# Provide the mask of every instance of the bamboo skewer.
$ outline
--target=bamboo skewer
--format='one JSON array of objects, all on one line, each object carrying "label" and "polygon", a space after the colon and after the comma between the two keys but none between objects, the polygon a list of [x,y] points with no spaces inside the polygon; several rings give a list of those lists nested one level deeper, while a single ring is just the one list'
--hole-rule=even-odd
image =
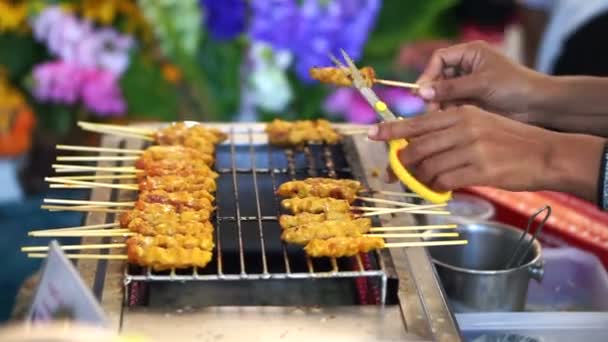
[{"label": "bamboo skewer", "polygon": [[428,230],[451,229],[457,229],[459,225],[451,224],[449,225],[435,225],[413,226],[403,226],[401,227],[397,226],[375,227],[370,229],[370,232],[384,232],[407,231],[413,231]]},{"label": "bamboo skewer", "polygon": [[384,248],[396,248],[417,247],[424,247],[441,246],[464,245],[469,242],[466,240],[448,240],[446,241],[434,241],[412,242],[406,242],[386,243]]},{"label": "bamboo skewer", "polygon": [[383,233],[379,234],[366,234],[364,235],[370,237],[393,238],[404,238],[427,237],[457,237],[460,235],[457,233]]},{"label": "bamboo skewer", "polygon": [[423,205],[416,205],[404,207],[397,208],[385,207],[371,207],[353,206],[352,209],[364,211],[375,212],[387,211],[394,212],[408,212],[418,210],[423,210],[436,209],[445,207],[445,204],[427,204]]},{"label": "bamboo skewer", "polygon": [[129,138],[135,138],[144,140],[149,141],[154,141],[154,138],[148,134],[129,132],[122,131],[115,128],[105,128],[107,127],[79,123],[80,127],[85,130],[97,133],[105,134],[109,134]]},{"label": "bamboo skewer", "polygon": [[125,237],[135,235],[127,229],[118,228],[120,229],[101,229],[81,230],[59,231],[38,231],[40,232],[32,231],[27,234],[34,237],[107,237]]},{"label": "bamboo skewer", "polygon": [[135,202],[122,202],[100,201],[78,200],[62,199],[46,198],[42,201],[45,203],[56,204],[74,204],[85,205],[108,206],[115,206],[119,207],[124,206],[131,207],[135,205]]},{"label": "bamboo skewer", "polygon": [[46,209],[50,211],[74,211],[95,212],[118,213],[128,212],[128,210],[124,209],[115,209],[99,206],[85,206],[87,205],[79,206],[72,206],[50,205],[42,205],[40,209]]},{"label": "bamboo skewer", "polygon": [[378,79],[374,79],[374,83],[377,83],[385,85],[403,88],[412,89],[419,89],[420,87],[421,86],[415,83],[403,82],[390,80]]},{"label": "bamboo skewer", "polygon": [[131,232],[127,229],[126,230],[118,229],[102,229],[104,230],[80,231],[59,231],[55,232],[51,231],[45,232],[30,232],[36,237],[128,237],[136,234]]},{"label": "bamboo skewer", "polygon": [[78,151],[91,152],[104,152],[113,153],[136,154],[141,154],[145,151],[141,150],[133,149],[112,148],[92,147],[88,146],[68,145],[56,145],[58,150]]},{"label": "bamboo skewer", "polygon": [[409,209],[413,209],[415,210],[403,211],[405,210],[396,209],[392,210],[378,211],[368,212],[361,215],[363,217],[376,216],[389,214],[404,213],[404,212],[412,214],[416,214],[437,215],[450,215],[449,211],[422,210],[419,210],[415,208],[406,208]]},{"label": "bamboo skewer", "polygon": [[138,184],[120,184],[97,182],[81,181],[75,180],[71,180],[63,178],[45,177],[45,181],[52,183],[59,183],[71,185],[79,185],[95,187],[110,188],[129,190],[139,190]]},{"label": "bamboo skewer", "polygon": [[[85,259],[106,260],[127,260],[129,256],[125,255],[101,254],[65,254],[66,257],[70,259]],[[48,255],[45,253],[30,253],[26,255],[30,258],[46,258]]]},{"label": "bamboo skewer", "polygon": [[410,198],[421,198],[420,195],[414,193],[400,192],[394,191],[374,190],[369,190],[370,192],[374,194],[378,194],[390,196],[394,196]]},{"label": "bamboo skewer", "polygon": [[81,127],[84,126],[104,128],[122,131],[132,133],[136,133],[148,135],[153,135],[157,130],[141,127],[127,126],[108,124],[96,123],[83,121],[79,121],[77,125]]},{"label": "bamboo skewer", "polygon": [[103,180],[132,179],[136,179],[138,175],[85,175],[83,176],[71,176],[51,177],[47,177],[55,180]]},{"label": "bamboo skewer", "polygon": [[416,204],[397,201],[384,199],[375,198],[367,197],[360,197],[360,196],[356,198],[367,202],[384,204],[388,204],[405,207],[409,207],[416,206]]},{"label": "bamboo skewer", "polygon": [[82,161],[86,162],[95,161],[135,161],[139,159],[139,156],[59,156],[55,159],[58,161]]},{"label": "bamboo skewer", "polygon": [[[129,233],[128,229],[119,228],[119,223],[115,223],[108,223],[104,224],[73,227],[38,230],[28,232],[28,235],[33,236],[56,236],[51,234],[58,233],[63,234],[67,232],[72,236],[79,236],[80,232],[85,234],[106,232],[114,234],[119,233]],[[400,226],[374,227],[370,229],[370,233],[381,232],[420,231],[451,229],[455,229],[459,226],[454,224],[450,224],[448,225],[433,225],[411,226]],[[426,233],[425,237],[432,233]],[[377,236],[381,234],[373,234]]]},{"label": "bamboo skewer", "polygon": [[51,184],[50,183],[49,188],[53,188],[72,189],[90,189],[97,188],[97,187],[89,185],[81,185],[63,184]]},{"label": "bamboo skewer", "polygon": [[[79,250],[102,249],[106,249],[123,248],[127,246],[125,243],[116,243],[112,244],[100,244],[78,245],[67,245],[61,246],[61,250]],[[49,247],[47,246],[26,246],[21,248],[21,252],[44,252],[48,251]]]},{"label": "bamboo skewer", "polygon": [[35,236],[40,233],[55,232],[76,231],[99,230],[113,228],[118,227],[120,223],[107,223],[103,224],[87,225],[74,227],[56,228],[39,230],[35,230],[28,232],[28,236]]},{"label": "bamboo skewer", "polygon": [[132,166],[112,167],[108,167],[90,166],[82,165],[60,164],[52,164],[52,168],[56,170],[56,172],[70,172],[93,171],[101,171],[114,172],[135,173],[144,172],[143,170],[139,170]]},{"label": "bamboo skewer", "polygon": [[[450,240],[446,241],[435,241],[413,242],[386,243],[383,248],[397,248],[420,247],[442,246],[461,245],[467,244],[468,240]],[[86,259],[109,260],[128,260],[128,256],[123,254],[64,254],[71,259]],[[26,255],[30,258],[47,258],[47,253],[29,253]]]}]

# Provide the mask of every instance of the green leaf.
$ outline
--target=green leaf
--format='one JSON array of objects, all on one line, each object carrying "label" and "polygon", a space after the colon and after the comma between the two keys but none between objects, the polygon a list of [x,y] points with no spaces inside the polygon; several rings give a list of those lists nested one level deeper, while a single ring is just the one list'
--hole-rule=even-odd
[{"label": "green leaf", "polygon": [[290,83],[293,86],[294,98],[293,102],[291,106],[293,112],[296,119],[315,119],[323,117],[324,113],[322,110],[322,104],[328,93],[328,88],[316,82],[311,84],[305,84],[298,79],[294,72],[290,72],[288,75],[290,79]]},{"label": "green leaf", "polygon": [[397,0],[386,0],[377,19],[375,28],[366,47],[366,56],[373,58],[393,58],[397,52],[402,43],[418,39],[449,35],[455,33],[455,27],[453,22],[443,20],[447,18],[443,14],[457,3],[457,0],[411,0],[407,1]]},{"label": "green leaf", "polygon": [[14,34],[6,33],[0,35],[0,66],[6,68],[9,78],[13,81],[17,81],[26,76],[36,64],[48,58],[45,47],[34,40],[30,34]]},{"label": "green leaf", "polygon": [[210,97],[214,103],[216,111],[216,119],[222,121],[230,121],[238,111],[240,102],[241,81],[240,74],[240,69],[245,51],[245,44],[239,41],[231,42],[220,42],[207,38],[203,42],[199,51],[198,62],[200,70],[204,70],[207,83],[206,87]]},{"label": "green leaf", "polygon": [[128,106],[129,117],[152,119],[163,121],[174,121],[178,119],[178,96],[176,88],[166,81],[163,77],[160,68],[149,60],[138,54],[134,54],[131,60],[131,64],[126,73],[121,77],[120,84]]}]

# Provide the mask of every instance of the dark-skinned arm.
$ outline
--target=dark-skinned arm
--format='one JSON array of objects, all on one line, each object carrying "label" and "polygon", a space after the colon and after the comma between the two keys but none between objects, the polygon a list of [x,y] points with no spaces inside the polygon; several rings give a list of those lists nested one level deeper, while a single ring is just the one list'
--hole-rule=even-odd
[{"label": "dark-skinned arm", "polygon": [[410,145],[400,152],[400,159],[419,180],[438,191],[447,191],[472,186],[490,186],[513,191],[528,191],[547,190],[565,192],[596,203],[600,162],[605,140],[597,137],[575,134],[559,133],[528,125],[487,112],[473,106],[460,106],[397,122],[383,123],[370,129],[369,139],[386,141],[391,139],[406,138]]}]

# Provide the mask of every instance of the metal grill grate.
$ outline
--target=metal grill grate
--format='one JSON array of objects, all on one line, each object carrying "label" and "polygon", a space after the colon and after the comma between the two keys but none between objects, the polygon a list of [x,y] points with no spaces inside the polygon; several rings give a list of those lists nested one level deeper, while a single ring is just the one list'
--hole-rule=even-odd
[{"label": "metal grill grate", "polygon": [[347,278],[377,278],[380,284],[379,302],[385,303],[388,279],[383,258],[376,252],[351,258],[332,259],[312,259],[307,257],[301,246],[287,245],[280,240],[281,229],[278,223],[278,217],[281,213],[280,200],[275,194],[277,186],[285,181],[313,176],[352,178],[341,144],[332,146],[313,144],[298,151],[270,146],[262,139],[256,139],[261,133],[249,128],[239,131],[232,127],[229,132],[229,141],[219,146],[216,153],[216,170],[221,175],[218,179],[217,208],[215,215],[216,243],[213,259],[205,269],[175,270],[167,272],[155,272],[150,269],[128,265],[125,272],[125,282],[140,281],[197,281],[230,280]]}]

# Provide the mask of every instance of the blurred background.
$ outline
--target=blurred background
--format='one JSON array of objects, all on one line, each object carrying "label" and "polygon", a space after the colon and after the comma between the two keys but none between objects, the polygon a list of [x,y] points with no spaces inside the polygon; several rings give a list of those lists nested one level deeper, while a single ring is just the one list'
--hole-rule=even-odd
[{"label": "blurred background", "polygon": [[[52,196],[42,178],[51,174],[51,164],[55,157],[55,145],[62,143],[95,144],[98,137],[75,128],[78,120],[113,123],[190,120],[207,121],[266,121],[273,118],[296,119],[325,117],[333,121],[372,123],[377,117],[351,89],[337,89],[315,83],[308,76],[309,67],[329,65],[327,53],[343,48],[361,64],[373,66],[381,78],[414,81],[435,49],[459,42],[481,39],[490,42],[516,60],[548,73],[604,74],[595,59],[605,61],[608,56],[588,39],[604,29],[603,11],[608,7],[608,1],[405,0],[49,0],[0,0],[0,257],[3,271],[0,275],[0,321],[8,318],[16,292],[22,281],[38,267],[38,262],[26,259],[17,249],[28,242],[26,231],[36,228],[78,225],[82,218],[77,214],[44,212],[38,209],[42,198]],[[378,92],[399,115],[411,116],[424,112],[424,103],[408,91],[378,88]],[[74,190],[71,197],[78,198],[83,195]],[[577,59],[572,58],[572,51],[577,51]]]}]

